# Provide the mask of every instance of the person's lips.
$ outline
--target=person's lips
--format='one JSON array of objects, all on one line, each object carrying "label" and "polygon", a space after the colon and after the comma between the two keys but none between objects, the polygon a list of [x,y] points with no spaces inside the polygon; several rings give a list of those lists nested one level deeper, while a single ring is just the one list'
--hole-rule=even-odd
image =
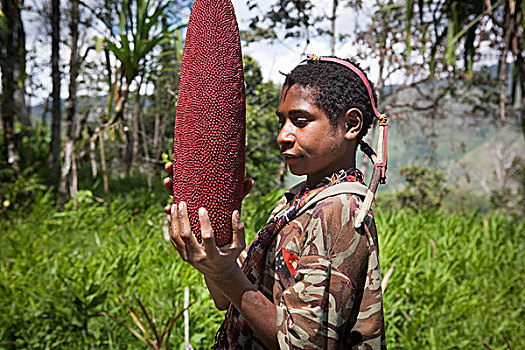
[{"label": "person's lips", "polygon": [[284,152],[280,154],[282,155],[281,156],[286,160],[293,160],[299,158],[300,158],[300,156],[295,154]]}]

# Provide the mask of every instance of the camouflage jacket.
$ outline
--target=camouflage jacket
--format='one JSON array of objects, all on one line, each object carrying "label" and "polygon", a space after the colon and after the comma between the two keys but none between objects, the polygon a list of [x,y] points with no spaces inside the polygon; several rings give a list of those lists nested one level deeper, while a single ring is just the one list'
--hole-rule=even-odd
[{"label": "camouflage jacket", "polygon": [[[264,275],[260,289],[263,294],[277,306],[278,341],[280,349],[386,349],[383,309],[377,235],[372,212],[366,221],[367,229],[362,227],[356,231],[353,227],[353,220],[361,201],[360,196],[344,193],[332,196],[320,201],[286,225],[276,237],[269,249],[264,270]],[[294,187],[286,193],[273,211],[270,219],[281,214],[285,205],[298,193],[298,187]],[[263,343],[254,337],[253,349],[265,349]]]}]

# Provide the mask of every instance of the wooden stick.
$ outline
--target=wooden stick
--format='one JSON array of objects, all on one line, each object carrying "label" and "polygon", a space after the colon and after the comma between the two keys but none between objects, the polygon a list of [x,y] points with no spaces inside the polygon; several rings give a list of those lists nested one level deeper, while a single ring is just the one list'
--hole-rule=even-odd
[{"label": "wooden stick", "polygon": [[381,174],[381,167],[374,167],[372,178],[364,201],[360,208],[354,223],[354,227],[357,228],[361,227],[365,217],[368,213],[371,207],[380,180]]}]

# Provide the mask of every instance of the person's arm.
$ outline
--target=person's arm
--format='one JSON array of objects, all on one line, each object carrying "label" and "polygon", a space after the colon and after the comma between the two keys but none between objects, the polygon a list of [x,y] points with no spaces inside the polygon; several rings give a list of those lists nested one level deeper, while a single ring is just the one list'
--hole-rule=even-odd
[{"label": "person's arm", "polygon": [[186,204],[181,202],[176,210],[174,205],[171,211],[171,238],[173,243],[183,260],[187,262],[199,270],[214,287],[239,310],[253,330],[256,336],[270,348],[278,348],[277,339],[277,329],[276,308],[246,277],[237,263],[237,257],[245,249],[244,226],[236,210],[232,215],[232,224],[233,230],[232,243],[226,246],[218,248],[215,244],[213,233],[207,212],[204,208],[199,209],[199,217],[201,228],[202,244],[198,243],[191,231]]},{"label": "person's arm", "polygon": [[277,311],[276,306],[263,295],[248,279],[237,264],[231,266],[231,272],[221,277],[217,276],[214,280],[222,292],[231,302],[249,324],[255,335],[259,339],[270,349],[279,349],[279,345],[277,341]]},{"label": "person's arm", "polygon": [[205,282],[208,289],[212,298],[217,309],[223,311],[223,310],[227,310],[230,304],[230,302],[224,295],[221,291],[219,287],[216,286],[214,281],[210,279],[206,276],[204,276]]},{"label": "person's arm", "polygon": [[[220,310],[226,310],[229,306],[230,303],[228,299],[224,297],[220,289],[215,286],[214,282],[209,279],[205,276],[205,282],[208,289],[216,307]],[[163,179],[163,183],[166,190],[170,195],[173,195],[173,183],[171,178],[173,173],[173,163],[167,162],[165,165],[165,170],[169,176],[169,177]],[[250,192],[253,187],[254,182],[253,179],[248,178],[244,180],[243,195],[243,199]],[[170,215],[173,205],[167,205],[164,209],[166,213]],[[175,244],[172,237],[172,242],[175,246]]]}]

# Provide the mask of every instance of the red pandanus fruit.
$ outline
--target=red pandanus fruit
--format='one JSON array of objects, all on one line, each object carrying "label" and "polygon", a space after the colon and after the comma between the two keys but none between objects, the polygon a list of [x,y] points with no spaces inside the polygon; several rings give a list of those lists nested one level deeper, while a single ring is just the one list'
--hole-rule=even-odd
[{"label": "red pandanus fruit", "polygon": [[241,209],[245,158],[245,94],[241,47],[238,27],[233,6],[230,0],[195,0],[189,20],[182,64],[174,136],[173,186],[174,202],[186,201],[192,230],[200,243],[201,237],[198,215],[198,208],[203,207],[207,209],[218,247],[231,242],[232,228],[232,211]]}]

